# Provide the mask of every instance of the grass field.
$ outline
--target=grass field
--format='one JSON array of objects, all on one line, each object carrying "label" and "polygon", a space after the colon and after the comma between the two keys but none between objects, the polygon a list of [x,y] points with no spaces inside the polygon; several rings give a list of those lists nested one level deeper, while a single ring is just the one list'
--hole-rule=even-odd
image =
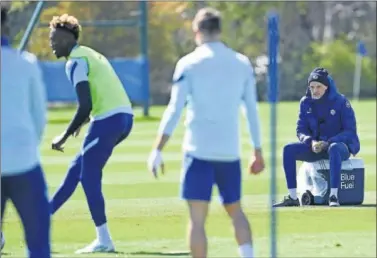
[{"label": "grass field", "polygon": [[[181,140],[184,130],[181,122],[164,153],[167,174],[157,180],[146,170],[146,160],[154,139],[159,120],[145,120],[137,118],[131,136],[117,148],[104,171],[103,186],[110,228],[118,253],[106,255],[90,255],[86,257],[189,257],[185,238],[187,215],[185,203],[178,199],[179,188],[181,153]],[[357,207],[341,207],[337,208],[321,207],[301,207],[278,210],[278,257],[376,257],[376,101],[353,103],[357,116],[362,148],[359,156],[363,158],[366,164],[365,195],[364,205]],[[52,242],[54,257],[77,257],[73,252],[95,239],[95,232],[82,189],[80,185],[72,197],[53,218],[52,233]],[[258,176],[251,176],[244,173],[243,184],[243,204],[253,229],[256,257],[269,257],[269,193],[270,169],[268,165],[265,172]],[[63,179],[69,164],[80,147],[84,133],[77,139],[71,139],[67,142],[64,153],[55,152],[50,150],[51,139],[64,129],[67,123],[62,121],[70,118],[74,110],[50,111],[49,116],[49,123],[42,148],[44,166],[49,187],[49,192],[51,196]],[[231,223],[214,196],[207,227],[210,257],[237,257],[237,249],[231,228]],[[281,164],[282,145],[295,140],[295,122],[297,115],[297,103],[280,103],[278,120],[278,188],[279,198],[286,193],[284,174]],[[21,225],[12,206],[8,204],[3,228],[6,236],[6,245],[2,257],[24,257],[25,252]],[[260,108],[264,151],[267,164],[270,158],[269,121],[269,106],[261,103]],[[242,122],[243,167],[246,168],[250,148],[246,124]],[[160,118],[164,108],[152,108],[151,115]],[[183,251],[172,255],[171,251]]]}]

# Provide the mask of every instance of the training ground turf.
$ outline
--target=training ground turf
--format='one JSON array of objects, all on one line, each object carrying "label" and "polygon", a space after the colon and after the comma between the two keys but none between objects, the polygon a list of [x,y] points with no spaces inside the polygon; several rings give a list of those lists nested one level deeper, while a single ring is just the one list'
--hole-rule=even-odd
[{"label": "training ground turf", "polygon": [[[110,229],[118,254],[79,256],[74,254],[75,250],[89,244],[96,236],[82,189],[81,184],[72,197],[53,218],[52,231],[52,246],[55,257],[188,257],[185,237],[187,216],[185,204],[178,199],[180,174],[181,146],[180,142],[183,134],[182,120],[164,153],[166,173],[157,180],[146,170],[146,161],[153,142],[163,108],[151,108],[151,115],[157,119],[144,119],[140,118],[141,111],[137,110],[137,117],[131,136],[117,148],[104,171],[103,186]],[[376,101],[367,101],[353,104],[357,115],[358,127],[361,143],[360,157],[364,159],[366,165],[365,192],[364,206],[331,208],[327,207],[309,207],[287,208],[278,210],[278,257],[376,257]],[[243,188],[243,205],[252,225],[256,257],[269,257],[269,205],[270,159],[269,108],[268,104],[260,104],[260,111],[264,151],[267,167],[263,174],[256,176],[247,175],[244,169]],[[73,138],[67,142],[64,153],[50,151],[51,139],[63,131],[75,110],[63,110],[49,112],[49,122],[42,147],[43,163],[49,187],[49,194],[52,195],[63,179],[69,164],[80,147],[86,128],[77,140]],[[215,190],[214,202],[211,207],[207,228],[210,257],[237,257],[237,249],[231,228],[231,223],[219,205]],[[284,175],[281,156],[283,144],[295,140],[295,121],[297,117],[297,103],[279,103],[277,167],[279,200],[286,193]],[[13,207],[8,203],[3,228],[7,241],[1,257],[25,257],[22,229]],[[243,160],[243,167],[246,168],[250,151],[249,138],[245,122],[242,128]],[[177,252],[174,256],[168,252]]]}]

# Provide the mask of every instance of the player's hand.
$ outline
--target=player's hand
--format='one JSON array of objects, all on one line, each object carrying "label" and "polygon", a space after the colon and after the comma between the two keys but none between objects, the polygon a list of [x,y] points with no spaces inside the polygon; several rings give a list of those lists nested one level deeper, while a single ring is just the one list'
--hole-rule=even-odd
[{"label": "player's hand", "polygon": [[78,137],[82,128],[85,124],[81,125],[73,134],[73,135],[75,138]]},{"label": "player's hand", "polygon": [[321,151],[327,151],[329,144],[328,142],[324,141],[320,141],[319,143],[321,147]]},{"label": "player's hand", "polygon": [[157,178],[158,173],[158,169],[161,168],[161,173],[164,174],[164,165],[161,151],[154,149],[150,154],[147,162],[149,171],[153,173],[154,177]]},{"label": "player's hand", "polygon": [[249,173],[255,175],[260,173],[264,170],[265,166],[264,161],[261,150],[255,150],[254,154],[253,154],[251,162],[249,166]]},{"label": "player's hand", "polygon": [[313,152],[318,154],[319,153],[322,151],[322,146],[320,142],[318,141],[312,141],[312,150]]},{"label": "player's hand", "polygon": [[75,138],[79,136],[82,126],[80,126],[73,134],[73,135]]},{"label": "player's hand", "polygon": [[64,152],[63,149],[64,151],[64,145],[67,139],[67,136],[66,138],[65,133],[63,133],[60,135],[55,137],[52,142],[52,149],[55,150],[59,151]]}]

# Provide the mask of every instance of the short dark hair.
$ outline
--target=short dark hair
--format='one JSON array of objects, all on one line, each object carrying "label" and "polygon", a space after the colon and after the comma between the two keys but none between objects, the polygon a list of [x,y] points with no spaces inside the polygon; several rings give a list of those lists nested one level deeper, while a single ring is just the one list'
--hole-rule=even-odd
[{"label": "short dark hair", "polygon": [[194,20],[193,21],[193,28],[201,32],[209,34],[219,33],[221,30],[221,19],[220,12],[213,8],[207,7],[199,10],[195,16]]},{"label": "short dark hair", "polygon": [[53,29],[63,29],[73,34],[76,40],[78,40],[80,35],[81,29],[81,27],[77,19],[73,16],[71,16],[67,14],[64,14],[60,16],[54,16],[52,20],[50,22],[50,28]]},{"label": "short dark hair", "polygon": [[7,20],[8,8],[2,6],[1,9],[1,25],[5,24],[5,23]]}]

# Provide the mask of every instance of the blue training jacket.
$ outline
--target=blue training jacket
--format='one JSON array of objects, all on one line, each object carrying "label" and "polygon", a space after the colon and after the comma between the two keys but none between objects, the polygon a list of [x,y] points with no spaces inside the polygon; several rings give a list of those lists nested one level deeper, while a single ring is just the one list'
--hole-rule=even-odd
[{"label": "blue training jacket", "polygon": [[300,108],[296,131],[298,139],[302,142],[310,144],[312,140],[318,140],[327,141],[330,143],[342,143],[346,144],[351,154],[356,155],[360,150],[360,145],[359,138],[357,134],[357,128],[355,114],[353,109],[346,97],[338,92],[335,83],[332,78],[328,76],[330,84],[325,94],[321,99],[317,100],[312,99],[309,88],[307,89],[306,94],[300,101]]}]

